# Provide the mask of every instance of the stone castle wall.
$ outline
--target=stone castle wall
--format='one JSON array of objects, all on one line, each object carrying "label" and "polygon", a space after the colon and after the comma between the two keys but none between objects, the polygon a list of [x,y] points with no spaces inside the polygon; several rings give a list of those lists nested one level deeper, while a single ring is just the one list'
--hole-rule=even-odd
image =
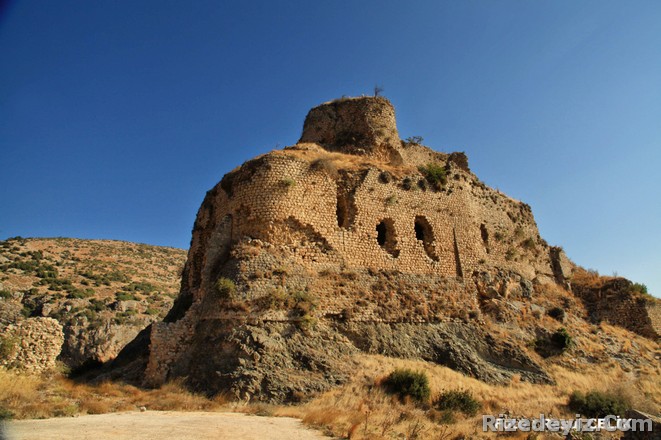
[{"label": "stone castle wall", "polygon": [[[309,112],[299,144],[255,158],[229,173],[208,193],[197,216],[179,298],[165,321],[152,326],[150,356],[145,377],[148,384],[161,383],[178,370],[185,372],[198,323],[259,320],[297,323],[304,313],[291,313],[295,295],[313,298],[305,317],[388,323],[409,322],[438,322],[447,318],[464,317],[479,310],[477,289],[473,278],[482,272],[505,272],[515,285],[528,280],[551,282],[555,275],[550,249],[540,237],[530,207],[484,185],[470,171],[463,153],[443,154],[417,144],[403,143],[398,139],[392,106],[378,97],[327,103]],[[218,299],[214,285],[221,276],[232,279],[238,287],[232,298]],[[446,171],[446,183],[427,178],[423,168],[431,164]]]},{"label": "stone castle wall", "polygon": [[[541,240],[529,207],[485,186],[472,175],[454,166],[450,166],[449,181],[443,190],[421,189],[419,184],[425,180],[418,172],[398,178],[391,175],[385,178],[382,170],[371,168],[352,171],[353,182],[343,182],[341,177],[329,176],[325,169],[315,169],[315,158],[309,161],[282,153],[272,153],[261,159],[261,168],[248,179],[234,181],[231,197],[223,188],[214,190],[214,225],[230,223],[228,239],[235,242],[245,237],[291,246],[295,251],[300,247],[300,258],[311,268],[323,268],[324,264],[341,264],[347,267],[367,267],[448,276],[470,275],[474,270],[496,266],[516,271],[532,279],[539,275],[553,277],[548,245]],[[384,221],[386,244],[380,245],[378,227]],[[300,240],[317,243],[315,252],[306,251]],[[405,181],[410,181],[410,188],[406,189]]]}]

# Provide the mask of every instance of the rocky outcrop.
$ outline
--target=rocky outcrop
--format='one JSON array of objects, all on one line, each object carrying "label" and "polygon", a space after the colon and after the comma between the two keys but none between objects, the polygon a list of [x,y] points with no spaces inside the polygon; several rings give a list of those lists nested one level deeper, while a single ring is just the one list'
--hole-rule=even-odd
[{"label": "rocky outcrop", "polygon": [[2,357],[0,357],[0,365],[28,372],[37,372],[46,371],[54,368],[64,340],[62,326],[55,320],[51,318],[31,318],[6,326],[2,330]]}]

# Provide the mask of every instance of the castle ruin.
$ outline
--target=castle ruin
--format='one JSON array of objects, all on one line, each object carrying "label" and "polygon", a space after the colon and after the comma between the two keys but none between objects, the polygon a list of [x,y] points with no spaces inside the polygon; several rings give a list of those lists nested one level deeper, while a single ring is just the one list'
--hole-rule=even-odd
[{"label": "castle ruin", "polygon": [[238,397],[278,401],[289,399],[295,391],[314,393],[343,382],[350,367],[350,355],[359,352],[422,358],[447,365],[487,381],[506,381],[515,373],[530,381],[547,383],[550,379],[541,366],[518,348],[493,338],[479,321],[498,298],[509,298],[527,308],[535,286],[553,284],[565,286],[573,268],[560,248],[550,247],[540,236],[529,206],[485,185],[470,171],[465,153],[439,153],[415,142],[399,140],[393,105],[382,96],[333,100],[309,111],[298,144],[259,156],[228,173],[206,196],[196,220],[179,298],[164,321],[148,327],[119,357],[115,368],[138,377],[146,385],[159,385],[174,377],[187,377],[192,387],[210,392],[232,390]]}]

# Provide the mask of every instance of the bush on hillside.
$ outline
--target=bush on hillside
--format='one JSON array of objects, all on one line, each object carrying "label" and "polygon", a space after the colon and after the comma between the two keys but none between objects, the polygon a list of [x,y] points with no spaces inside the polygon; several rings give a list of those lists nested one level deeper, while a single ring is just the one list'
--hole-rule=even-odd
[{"label": "bush on hillside", "polygon": [[422,372],[418,372],[408,369],[396,369],[387,377],[383,383],[385,390],[390,393],[398,395],[401,399],[408,397],[419,402],[424,402],[429,400],[431,393],[428,377]]},{"label": "bush on hillside", "polygon": [[476,399],[469,390],[450,390],[442,393],[436,400],[435,405],[442,410],[446,410],[459,411],[467,415],[472,416],[476,415],[483,405]]},{"label": "bush on hillside", "polygon": [[623,417],[626,411],[630,408],[630,404],[624,397],[609,393],[604,393],[596,391],[591,391],[587,393],[573,392],[570,396],[568,406],[571,410],[586,417],[602,418],[608,415],[618,415]]}]

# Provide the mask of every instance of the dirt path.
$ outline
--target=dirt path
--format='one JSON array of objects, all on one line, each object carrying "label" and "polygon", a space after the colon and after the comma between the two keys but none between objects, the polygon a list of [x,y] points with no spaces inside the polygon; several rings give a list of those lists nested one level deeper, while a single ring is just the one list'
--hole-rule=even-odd
[{"label": "dirt path", "polygon": [[257,440],[273,439],[302,440],[312,440],[329,439],[319,433],[303,426],[299,420],[291,418],[271,417],[263,417],[232,413],[158,411],[130,412],[39,420],[28,420],[12,421],[5,425],[4,434],[0,428],[0,440],[53,440],[57,439],[78,440],[145,440],[149,439],[168,440],[174,439]]}]

